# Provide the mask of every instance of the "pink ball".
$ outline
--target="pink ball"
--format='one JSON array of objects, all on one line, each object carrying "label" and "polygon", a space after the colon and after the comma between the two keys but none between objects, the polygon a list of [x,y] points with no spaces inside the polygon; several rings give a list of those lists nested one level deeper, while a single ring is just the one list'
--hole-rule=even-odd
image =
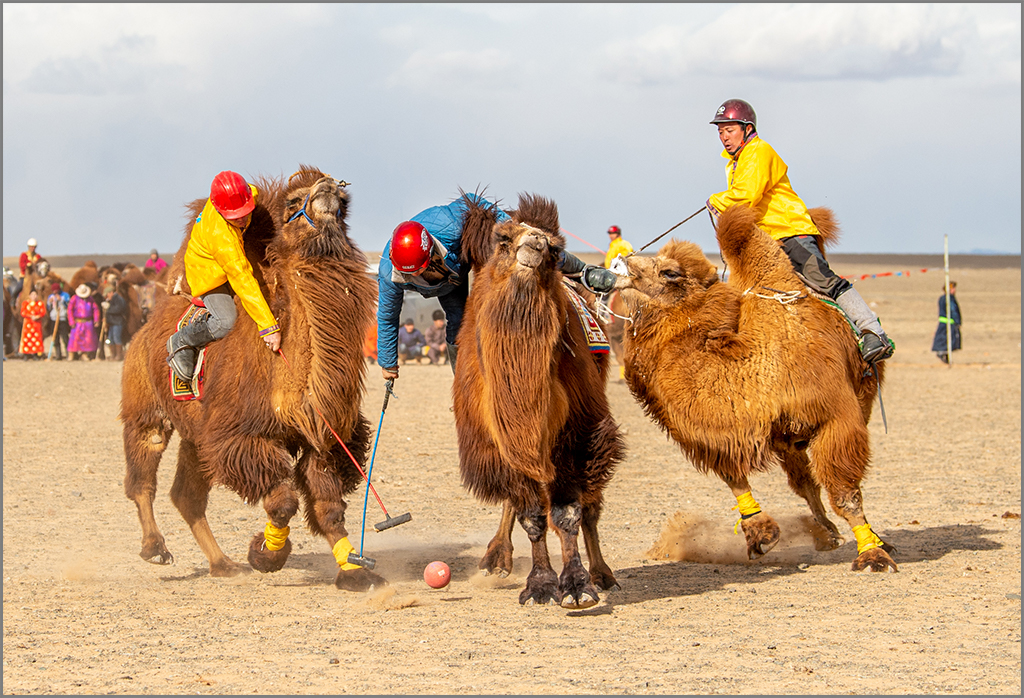
[{"label": "pink ball", "polygon": [[434,561],[427,565],[424,571],[424,581],[431,587],[437,589],[446,587],[450,581],[450,569],[448,565],[441,561]]}]

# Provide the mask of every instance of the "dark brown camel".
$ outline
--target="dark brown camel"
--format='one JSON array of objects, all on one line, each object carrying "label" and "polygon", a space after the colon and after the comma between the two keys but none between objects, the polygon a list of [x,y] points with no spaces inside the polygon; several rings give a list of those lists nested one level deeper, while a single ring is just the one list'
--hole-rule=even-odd
[{"label": "dark brown camel", "polygon": [[[271,353],[258,338],[256,326],[241,306],[232,332],[207,348],[205,397],[200,401],[177,402],[169,394],[165,344],[190,300],[179,253],[175,262],[177,295],[163,294],[130,348],[124,365],[121,415],[127,464],[125,491],[136,503],[143,531],[142,558],[161,565],[173,560],[153,517],[158,463],[173,431],[180,433],[179,457],[171,497],[209,561],[211,576],[232,576],[246,570],[223,553],[211,531],[205,515],[209,489],[217,483],[233,490],[251,505],[262,500],[270,524],[250,541],[248,558],[252,567],[268,573],[282,568],[291,549],[286,530],[302,499],[306,522],[313,534],[325,537],[340,566],[334,585],[341,589],[364,591],[386,582],[378,575],[347,563],[346,495],[355,489],[362,476],[329,429],[331,425],[360,464],[364,462],[370,435],[370,423],[359,413],[365,370],[361,342],[374,313],[375,287],[365,272],[367,259],[349,238],[345,221],[349,197],[343,183],[305,165],[286,182],[260,179],[258,204],[244,239],[246,252],[270,306],[282,328],[282,356]],[[192,221],[206,202],[200,199],[191,205]]]},{"label": "dark brown camel", "polygon": [[[586,608],[599,602],[598,589],[618,588],[615,577],[601,555],[597,529],[605,488],[624,450],[605,395],[608,354],[592,355],[556,265],[564,244],[555,203],[540,197],[521,195],[511,219],[488,230],[466,225],[462,252],[473,261],[476,272],[458,339],[460,351],[452,390],[463,484],[482,501],[505,504],[502,523],[479,566],[487,572],[509,573],[512,565],[511,529],[516,516],[531,540],[533,566],[519,600],[523,604],[559,604],[567,608]],[[549,524],[560,537],[563,565],[560,576],[551,568],[546,541]],[[582,528],[590,565],[589,573],[582,565],[577,535]],[[476,212],[472,206],[467,216],[471,223]]]},{"label": "dark brown camel", "polygon": [[[782,465],[792,489],[806,500],[815,518],[828,533],[819,543],[819,549],[835,549],[844,541],[821,505],[820,487],[826,488],[832,508],[850,524],[859,544],[853,570],[896,571],[889,546],[872,533],[864,515],[860,483],[868,467],[870,455],[868,422],[879,383],[861,359],[851,327],[838,311],[810,296],[777,243],[755,226],[756,214],[744,207],[733,207],[721,215],[717,233],[723,259],[733,272],[724,284],[696,244],[671,241],[653,258],[634,256],[627,260],[629,275],[616,283],[631,312],[631,323],[624,337],[627,383],[646,412],[669,433],[700,472],[712,471],[724,480],[738,500],[750,559],[766,554],[779,541],[779,527],[750,495],[749,474]],[[814,210],[820,229],[834,236],[837,232],[829,211]],[[884,367],[880,362],[877,375],[881,379]]]}]

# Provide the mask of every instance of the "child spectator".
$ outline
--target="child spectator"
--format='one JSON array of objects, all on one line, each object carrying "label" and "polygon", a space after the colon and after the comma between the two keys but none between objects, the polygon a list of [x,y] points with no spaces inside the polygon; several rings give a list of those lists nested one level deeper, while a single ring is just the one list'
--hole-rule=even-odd
[{"label": "child spectator", "polygon": [[398,345],[398,352],[403,364],[410,360],[415,359],[419,364],[423,356],[423,349],[426,345],[426,341],[423,335],[415,326],[412,318],[407,318],[399,330]]},{"label": "child spectator", "polygon": [[428,348],[427,356],[431,364],[438,364],[443,363],[446,356],[446,324],[444,312],[439,309],[434,311],[432,316],[433,322],[432,326],[427,329],[425,335],[425,341]]},{"label": "child spectator", "polygon": [[61,285],[55,282],[51,286],[51,293],[47,298],[46,304],[51,321],[56,324],[51,351],[55,360],[62,360],[67,351],[70,332],[70,326],[68,322],[68,306],[71,296],[62,290]]},{"label": "child spectator", "polygon": [[43,357],[43,337],[41,321],[46,313],[45,305],[39,298],[38,292],[34,289],[30,291],[28,299],[22,302],[20,313],[23,320],[23,325],[19,350],[25,359]]}]

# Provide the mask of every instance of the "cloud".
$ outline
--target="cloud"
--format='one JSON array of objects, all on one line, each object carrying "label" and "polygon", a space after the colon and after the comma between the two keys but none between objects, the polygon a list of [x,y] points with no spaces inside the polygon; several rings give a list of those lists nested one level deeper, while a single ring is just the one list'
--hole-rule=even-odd
[{"label": "cloud", "polygon": [[443,50],[439,51],[417,50],[388,78],[389,87],[401,86],[423,91],[434,91],[442,94],[447,91],[456,91],[504,86],[508,84],[509,70],[514,64],[509,55],[495,48],[490,48],[477,51],[461,50]]},{"label": "cloud", "polygon": [[100,48],[96,57],[63,57],[44,60],[35,66],[22,84],[23,89],[29,93],[63,95],[124,95],[144,92],[151,83],[176,70],[173,65],[162,65],[154,59],[153,50],[157,41],[152,37],[123,36],[111,45]]},{"label": "cloud", "polygon": [[734,6],[709,23],[695,29],[679,25],[663,26],[637,37],[612,44],[607,48],[604,75],[615,81],[638,84],[660,84],[695,75],[729,78],[749,77],[776,80],[864,80],[883,81],[900,77],[949,76],[960,71],[968,45],[979,43],[977,21],[961,6],[867,4],[845,5],[744,5]]}]

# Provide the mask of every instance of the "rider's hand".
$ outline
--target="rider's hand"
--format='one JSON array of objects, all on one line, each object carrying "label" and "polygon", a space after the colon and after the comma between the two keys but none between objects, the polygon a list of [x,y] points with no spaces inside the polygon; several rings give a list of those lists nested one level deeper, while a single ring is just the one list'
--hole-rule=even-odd
[{"label": "rider's hand", "polygon": [[613,290],[617,279],[616,275],[612,272],[602,267],[588,265],[583,271],[581,277],[584,286],[596,294],[607,293]]},{"label": "rider's hand", "polygon": [[391,368],[382,368],[382,373],[384,380],[392,380],[397,379],[399,374],[399,370],[397,366]]},{"label": "rider's hand", "polygon": [[281,341],[281,332],[276,332],[264,336],[263,339],[266,345],[271,351],[276,352],[280,349]]}]

